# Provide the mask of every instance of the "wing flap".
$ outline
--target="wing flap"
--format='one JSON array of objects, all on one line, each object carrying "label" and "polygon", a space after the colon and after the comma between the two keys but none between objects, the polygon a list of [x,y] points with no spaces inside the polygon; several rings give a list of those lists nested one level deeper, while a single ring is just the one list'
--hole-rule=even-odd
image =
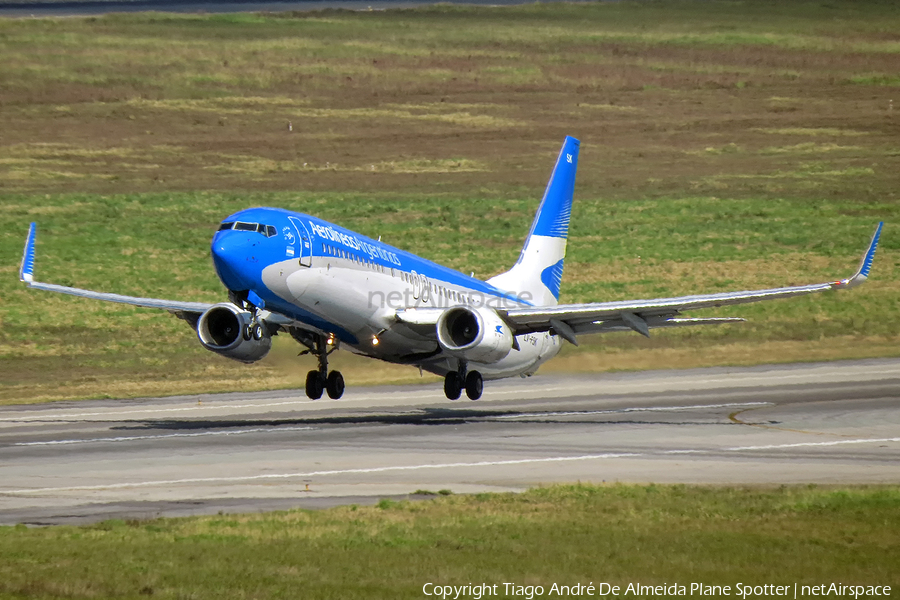
[{"label": "wing flap", "polygon": [[[705,325],[718,325],[745,322],[744,318],[673,318],[651,319],[646,322],[649,329],[666,328]],[[577,335],[586,334],[603,333],[615,331],[631,331],[635,328],[623,320],[609,320],[579,325],[574,330]]]}]

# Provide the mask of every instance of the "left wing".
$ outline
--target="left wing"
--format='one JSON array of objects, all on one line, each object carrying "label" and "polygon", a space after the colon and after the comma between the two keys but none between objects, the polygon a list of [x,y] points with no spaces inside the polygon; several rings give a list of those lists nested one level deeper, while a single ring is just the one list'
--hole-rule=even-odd
[{"label": "left wing", "polygon": [[552,331],[577,346],[577,334],[626,329],[631,329],[649,337],[649,328],[705,324],[713,324],[744,320],[735,318],[689,319],[675,318],[682,312],[688,310],[741,304],[773,299],[794,297],[834,289],[848,289],[865,282],[870,271],[883,225],[882,221],[877,227],[857,272],[852,277],[834,282],[759,290],[720,293],[644,300],[635,300],[598,303],[561,305],[550,307],[531,307],[502,311],[501,315],[517,335],[532,332]]},{"label": "left wing", "polygon": [[105,293],[48,283],[36,282],[33,276],[35,256],[36,223],[31,223],[25,245],[19,276],[20,281],[24,282],[31,288],[86,298],[166,310],[188,321],[195,321],[203,313],[214,305],[212,304],[127,296],[113,293]]}]

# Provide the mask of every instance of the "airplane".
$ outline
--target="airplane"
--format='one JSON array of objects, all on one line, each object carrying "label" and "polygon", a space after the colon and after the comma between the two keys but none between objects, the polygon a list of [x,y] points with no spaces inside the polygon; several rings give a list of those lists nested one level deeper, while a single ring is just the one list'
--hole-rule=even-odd
[{"label": "airplane", "polygon": [[328,357],[339,348],[387,362],[414,366],[443,377],[445,397],[456,401],[464,391],[472,401],[482,397],[484,380],[530,375],[560,351],[563,340],[577,346],[579,335],[631,330],[648,337],[651,329],[741,322],[745,319],[727,317],[693,318],[681,316],[685,311],[798,296],[835,289],[848,289],[863,283],[869,275],[883,224],[879,223],[856,273],[848,279],[809,285],[664,298],[577,304],[559,304],[580,142],[569,135],[564,142],[517,262],[507,271],[483,281],[312,216],[276,208],[249,208],[225,217],[212,238],[211,251],[215,271],[228,292],[228,301],[214,304],[126,296],[39,282],[34,279],[36,224],[30,224],[20,270],[20,280],[35,289],[168,311],[189,323],[205,349],[248,364],[266,357],[275,335],[287,333],[317,358],[318,367],[307,374],[305,390],[309,399],[340,398],[346,388],[341,372],[328,369]]}]

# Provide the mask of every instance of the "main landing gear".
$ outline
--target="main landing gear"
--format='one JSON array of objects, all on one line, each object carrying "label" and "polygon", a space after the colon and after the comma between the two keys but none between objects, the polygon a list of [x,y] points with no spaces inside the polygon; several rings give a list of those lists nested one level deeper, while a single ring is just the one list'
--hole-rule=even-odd
[{"label": "main landing gear", "polygon": [[323,391],[327,391],[328,396],[333,399],[341,398],[345,388],[343,376],[339,371],[328,372],[327,358],[329,354],[338,348],[335,344],[329,344],[324,336],[316,335],[309,350],[305,351],[316,355],[319,363],[318,370],[309,371],[306,380],[306,393],[309,398],[315,400],[322,397]]},{"label": "main landing gear", "polygon": [[476,371],[467,371],[465,362],[460,361],[458,371],[451,371],[445,376],[444,389],[446,397],[451,400],[455,400],[459,398],[464,388],[467,396],[472,400],[477,400],[482,396],[483,390],[483,378],[480,372]]}]

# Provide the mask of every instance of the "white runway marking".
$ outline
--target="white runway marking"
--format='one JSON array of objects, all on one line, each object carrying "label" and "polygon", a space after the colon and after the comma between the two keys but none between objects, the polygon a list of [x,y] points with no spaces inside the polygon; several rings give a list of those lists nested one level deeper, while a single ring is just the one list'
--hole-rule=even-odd
[{"label": "white runway marking", "polygon": [[87,417],[113,417],[128,414],[149,414],[154,415],[162,413],[209,410],[256,408],[262,408],[295,404],[309,404],[315,401],[294,400],[290,401],[260,404],[231,405],[225,404],[210,404],[204,405],[200,404],[188,407],[160,409],[156,408],[148,408],[137,410],[61,414],[27,416],[4,418],[0,418],[0,422],[19,422],[73,420],[81,419]]},{"label": "white runway marking", "polygon": [[894,442],[900,442],[900,436],[893,438],[869,439],[842,440],[823,442],[810,442],[786,444],[772,445],[750,446],[727,448],[724,450],[733,451],[756,450],[791,448],[802,447],[829,446],[852,444]]},{"label": "white runway marking", "polygon": [[857,444],[895,442],[900,442],[900,437],[868,439],[842,440],[831,442],[817,442],[782,444],[762,446],[749,446],[718,449],[672,450],[660,452],[626,453],[608,453],[558,457],[548,457],[491,461],[445,463],[346,469],[243,476],[199,478],[117,483],[98,485],[24,489],[0,491],[0,496],[11,495],[47,494],[70,491],[92,491],[187,484],[231,483],[355,474],[365,474],[404,471],[520,465],[528,464],[647,457],[655,455],[667,455],[693,453],[706,454],[723,451],[735,452],[765,449],[785,449],[810,446],[832,446],[842,444]]},{"label": "white runway marking", "polygon": [[619,458],[641,456],[641,454],[625,453],[610,453],[606,454],[586,455],[570,457],[552,457],[493,461],[448,463],[396,466],[317,471],[298,473],[268,474],[248,476],[199,478],[122,483],[104,485],[74,486],[51,488],[38,488],[27,490],[14,490],[0,491],[0,495],[52,493],[62,491],[83,491],[169,485],[235,482],[350,474],[362,474],[401,471],[468,467],[497,466],[539,463],[577,461],[610,458]]},{"label": "white runway marking", "polygon": [[12,446],[41,446],[64,445],[100,442],[118,442],[131,441],[154,440],[174,438],[187,438],[211,436],[228,436],[252,433],[264,433],[311,430],[315,427],[289,427],[287,428],[264,428],[224,431],[215,431],[192,433],[166,434],[157,435],[86,439],[57,440],[34,442],[23,442],[12,444]]},{"label": "white runway marking", "polygon": [[667,407],[639,407],[584,411],[553,411],[515,414],[509,415],[502,415],[490,418],[497,419],[510,419],[521,418],[572,416],[625,413],[636,412],[657,412],[684,411],[698,409],[706,409],[761,406],[774,406],[774,403],[768,402],[748,402],[744,403],[735,403],[700,405],[691,405]]}]

